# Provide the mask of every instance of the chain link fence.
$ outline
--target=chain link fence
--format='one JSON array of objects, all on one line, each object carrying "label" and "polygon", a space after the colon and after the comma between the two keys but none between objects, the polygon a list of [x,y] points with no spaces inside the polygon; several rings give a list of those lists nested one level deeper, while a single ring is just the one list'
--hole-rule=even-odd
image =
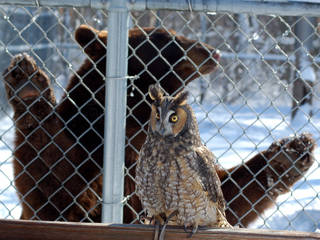
[{"label": "chain link fence", "polygon": [[[227,202],[227,214],[229,222],[243,227],[317,231],[320,227],[318,151],[313,144],[319,141],[319,87],[318,80],[320,55],[319,18],[303,16],[262,15],[163,10],[131,11],[128,53],[127,108],[124,178],[123,219],[125,223],[141,223],[144,212],[135,192],[134,183],[136,158],[144,141],[150,112],[147,91],[149,85],[158,81],[168,94],[174,94],[186,87],[191,94],[189,100],[196,114],[202,139],[215,155],[222,168],[220,176]],[[0,67],[4,72],[0,87],[0,127],[0,217],[7,219],[22,219],[100,222],[103,202],[102,189],[103,156],[104,144],[104,116],[106,53],[107,25],[109,14],[106,10],[86,8],[4,6],[0,7],[0,43],[1,53]],[[25,52],[32,57],[20,54]]]}]

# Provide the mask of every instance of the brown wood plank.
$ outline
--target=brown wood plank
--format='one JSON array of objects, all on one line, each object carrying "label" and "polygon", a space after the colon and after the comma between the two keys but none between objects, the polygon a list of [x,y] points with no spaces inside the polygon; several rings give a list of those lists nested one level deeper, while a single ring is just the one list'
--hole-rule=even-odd
[{"label": "brown wood plank", "polygon": [[[139,225],[104,224],[78,223],[55,222],[35,221],[11,220],[0,220],[0,239],[9,240],[74,240],[107,240],[112,239],[117,240],[124,239],[122,240],[153,239],[153,226]],[[316,233],[289,231],[260,230],[246,229],[207,229],[205,230],[199,230],[192,238],[191,240],[210,239],[220,240],[225,239],[233,240],[232,239],[242,240],[263,239],[261,240],[270,239],[276,240],[291,239],[320,239],[320,234]],[[169,226],[166,232],[165,240],[182,239],[190,239],[181,227]]]}]

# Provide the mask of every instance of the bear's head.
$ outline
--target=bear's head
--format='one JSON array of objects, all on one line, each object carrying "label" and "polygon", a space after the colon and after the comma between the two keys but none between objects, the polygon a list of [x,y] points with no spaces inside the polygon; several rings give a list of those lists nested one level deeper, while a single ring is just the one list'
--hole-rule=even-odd
[{"label": "bear's head", "polygon": [[[216,67],[220,57],[219,52],[209,45],[204,43],[186,38],[186,37],[177,35],[175,31],[161,28],[147,27],[149,28],[136,28],[129,30],[129,54],[128,75],[137,75],[144,74],[146,70],[153,75],[152,77],[160,81],[165,78],[168,72],[174,71],[181,80],[187,83],[199,76],[199,73],[203,74],[207,74],[213,71]],[[82,25],[75,31],[75,39],[81,46],[89,57],[93,60],[98,60],[106,54],[106,47],[108,32],[104,30],[99,31],[88,25]]]},{"label": "bear's head", "polygon": [[[134,87],[130,79],[128,82],[128,92],[127,103],[130,109],[134,109],[133,113],[142,123],[148,120],[149,116],[149,110],[148,106],[143,105],[143,99],[148,99],[148,86],[157,82],[170,94],[180,91],[185,85],[202,74],[207,74],[211,72],[216,68],[220,57],[219,52],[212,47],[204,43],[186,38],[182,36],[177,35],[175,31],[162,28],[147,27],[149,28],[136,28],[129,30],[128,69],[128,75],[138,77],[134,82]],[[106,48],[108,32],[103,30],[99,31],[87,25],[82,25],[75,31],[75,39],[81,46],[92,61],[98,63],[99,61],[100,68],[104,67],[105,63]],[[103,73],[104,69],[98,69]]]}]

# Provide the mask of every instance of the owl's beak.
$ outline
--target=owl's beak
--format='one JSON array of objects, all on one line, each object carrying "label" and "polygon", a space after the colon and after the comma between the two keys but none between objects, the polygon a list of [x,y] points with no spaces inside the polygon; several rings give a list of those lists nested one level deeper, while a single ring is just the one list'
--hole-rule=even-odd
[{"label": "owl's beak", "polygon": [[161,121],[160,128],[159,127],[158,132],[160,135],[164,137],[168,136],[172,134],[169,128],[168,127],[168,122],[167,124],[164,120],[162,123]]},{"label": "owl's beak", "polygon": [[166,131],[164,122],[162,121],[161,120],[160,128],[158,132],[159,132],[159,134],[163,136],[164,135]]},{"label": "owl's beak", "polygon": [[162,126],[159,132],[161,136],[162,134],[162,137],[165,133],[166,132],[163,126]]}]

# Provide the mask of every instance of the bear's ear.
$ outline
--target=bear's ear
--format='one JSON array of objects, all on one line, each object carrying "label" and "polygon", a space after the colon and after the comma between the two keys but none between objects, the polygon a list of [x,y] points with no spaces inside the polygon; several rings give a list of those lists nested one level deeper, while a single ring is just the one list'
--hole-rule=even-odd
[{"label": "bear's ear", "polygon": [[101,56],[105,54],[106,53],[107,31],[99,31],[87,25],[80,25],[76,30],[75,34],[75,38],[76,40],[88,55],[89,57],[94,58],[97,56]]}]

